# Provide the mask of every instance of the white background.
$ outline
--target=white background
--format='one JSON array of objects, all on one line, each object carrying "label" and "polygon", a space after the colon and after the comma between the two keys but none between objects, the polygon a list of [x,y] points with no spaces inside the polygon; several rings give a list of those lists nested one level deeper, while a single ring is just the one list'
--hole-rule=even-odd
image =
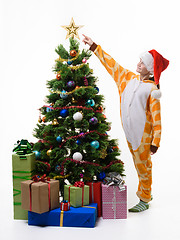
[{"label": "white background", "polygon": [[[141,0],[113,0],[109,1],[57,0],[0,0],[0,25],[1,29],[0,50],[0,82],[0,103],[1,107],[0,124],[1,167],[0,182],[0,236],[1,240],[10,239],[18,240],[39,238],[84,239],[111,239],[115,237],[121,239],[174,239],[180,239],[180,234],[178,228],[180,224],[180,206],[180,185],[179,120],[179,93],[180,81],[179,77],[180,55],[179,44],[180,40],[179,27],[180,18],[179,11],[179,1],[175,0],[168,1],[154,0],[149,1]],[[65,40],[66,32],[60,25],[69,25],[72,16],[77,25],[85,25],[79,32],[82,41],[82,33],[89,36],[123,66],[135,72],[140,53],[154,48],[170,61],[169,67],[162,75],[160,79],[162,95],[161,103],[162,109],[162,136],[161,147],[153,157],[153,195],[154,199],[151,204],[150,210],[137,214],[128,214],[128,220],[98,220],[96,228],[92,229],[64,228],[48,228],[29,227],[25,221],[13,221],[13,201],[11,156],[14,143],[18,140],[25,139],[36,142],[32,135],[33,130],[37,123],[39,114],[37,109],[43,105],[45,97],[48,93],[45,82],[54,78],[52,68],[57,55],[54,50],[60,43],[69,48],[69,41]],[[125,180],[128,187],[128,207],[134,206],[138,200],[135,194],[137,187],[137,177],[121,125],[119,113],[119,98],[116,86],[111,77],[101,65],[98,59],[93,55],[89,61],[91,67],[99,80],[98,84],[100,91],[105,97],[106,116],[112,124],[112,128],[109,133],[111,137],[119,139],[119,147],[122,151],[121,158],[125,164],[126,176]],[[81,42],[81,48],[89,48]]]}]

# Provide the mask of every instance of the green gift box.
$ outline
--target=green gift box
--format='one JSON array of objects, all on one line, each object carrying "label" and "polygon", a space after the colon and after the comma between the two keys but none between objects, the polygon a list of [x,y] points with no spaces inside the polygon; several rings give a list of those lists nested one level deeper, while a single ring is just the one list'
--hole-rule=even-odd
[{"label": "green gift box", "polygon": [[32,172],[34,169],[36,157],[35,159],[35,153],[30,153],[32,154],[27,154],[23,156],[23,159],[21,156],[17,154],[13,154],[12,156],[12,160],[13,178],[13,190],[14,210],[14,219],[18,219],[27,220],[28,218],[28,211],[22,209],[21,204],[21,182],[27,180],[31,179],[32,175]]},{"label": "green gift box", "polygon": [[65,185],[64,188],[64,200],[65,200],[69,201],[71,206],[74,207],[81,207],[85,205],[89,205],[89,186],[85,185],[82,187],[76,187],[72,185]]}]

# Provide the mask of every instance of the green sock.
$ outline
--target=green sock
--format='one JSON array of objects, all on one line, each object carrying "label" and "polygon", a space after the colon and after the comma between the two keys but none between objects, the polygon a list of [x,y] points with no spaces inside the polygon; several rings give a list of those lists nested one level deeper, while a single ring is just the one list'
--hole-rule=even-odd
[{"label": "green sock", "polygon": [[141,200],[140,201],[137,205],[136,205],[128,210],[130,211],[128,212],[141,212],[147,210],[149,208],[149,204]]}]

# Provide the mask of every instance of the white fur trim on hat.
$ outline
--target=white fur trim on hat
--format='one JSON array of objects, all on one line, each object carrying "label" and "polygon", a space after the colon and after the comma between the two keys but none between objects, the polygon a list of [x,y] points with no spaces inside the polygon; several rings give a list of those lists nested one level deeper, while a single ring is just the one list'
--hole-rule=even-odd
[{"label": "white fur trim on hat", "polygon": [[145,52],[141,54],[140,57],[142,61],[146,67],[148,71],[152,74],[154,74],[154,59],[151,53],[147,52]]},{"label": "white fur trim on hat", "polygon": [[151,96],[156,99],[157,99],[161,98],[162,94],[160,90],[154,90],[151,92]]}]

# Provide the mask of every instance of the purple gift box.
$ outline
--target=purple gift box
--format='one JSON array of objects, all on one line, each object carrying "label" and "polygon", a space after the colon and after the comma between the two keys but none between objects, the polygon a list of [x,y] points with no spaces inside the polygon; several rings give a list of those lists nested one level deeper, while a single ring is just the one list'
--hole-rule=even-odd
[{"label": "purple gift box", "polygon": [[125,185],[124,184],[125,190],[120,190],[118,186],[110,186],[102,184],[102,215],[103,219],[126,219],[127,217],[127,186]]}]

